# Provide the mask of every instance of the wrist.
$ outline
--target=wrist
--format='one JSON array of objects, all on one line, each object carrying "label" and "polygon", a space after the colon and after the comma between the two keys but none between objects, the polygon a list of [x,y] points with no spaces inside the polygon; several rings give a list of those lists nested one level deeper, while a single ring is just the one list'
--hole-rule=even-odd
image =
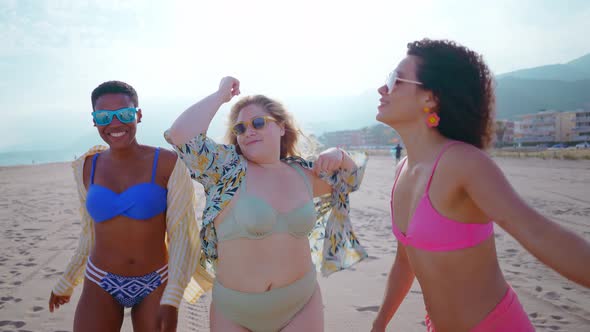
[{"label": "wrist", "polygon": [[373,327],[381,327],[385,328],[387,326],[388,322],[389,321],[385,318],[379,313],[378,313],[372,324]]},{"label": "wrist", "polygon": [[225,100],[227,99],[225,95],[219,90],[218,90],[211,95],[211,96],[213,100],[217,106],[220,106],[229,101],[230,100]]}]

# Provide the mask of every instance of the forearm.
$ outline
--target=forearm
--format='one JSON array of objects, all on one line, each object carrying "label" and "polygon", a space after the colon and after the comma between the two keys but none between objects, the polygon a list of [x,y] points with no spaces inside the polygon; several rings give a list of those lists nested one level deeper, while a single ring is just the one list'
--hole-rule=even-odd
[{"label": "forearm", "polygon": [[553,259],[555,263],[555,269],[565,277],[585,287],[590,288],[590,247],[589,243],[579,236],[568,230],[562,229],[563,234],[559,240],[564,242],[564,246],[558,245],[558,251]]},{"label": "forearm", "polygon": [[[170,305],[179,308],[183,295],[192,275],[196,269],[197,260],[194,254],[191,254],[190,249],[181,247],[180,243],[176,244],[177,245],[171,244],[170,249],[169,274],[169,278],[160,303],[162,305]],[[184,254],[187,259],[180,259]]]},{"label": "forearm", "polygon": [[376,317],[375,322],[385,327],[392,318],[410,289],[413,283],[415,277],[412,269],[408,261],[403,259],[399,259],[396,255],[396,259],[389,274],[383,302]]},{"label": "forearm", "polygon": [[[550,220],[531,208],[520,217],[530,220],[527,228],[520,228],[520,235],[518,230],[509,231],[527,250],[542,262],[565,277],[585,287],[590,287],[590,247],[590,243],[578,235],[571,231]],[[511,225],[507,225],[509,229]]]},{"label": "forearm", "polygon": [[221,106],[224,102],[222,96],[217,92],[215,92],[190,107],[181,114],[175,121],[169,131],[170,137],[174,144],[178,145],[186,143],[192,138],[202,133],[206,133],[213,118]]},{"label": "forearm", "polygon": [[83,254],[76,253],[71,259],[63,274],[59,278],[52,291],[54,294],[62,296],[68,296],[72,294],[75,287],[82,281],[84,268],[85,268],[88,256]]},{"label": "forearm", "polygon": [[[198,266],[198,255],[200,247],[198,227],[197,229],[194,213],[190,212],[179,221],[177,226],[173,225],[173,220],[170,224],[169,238],[170,238],[168,247],[169,253],[168,272],[169,276],[168,283],[164,291],[160,304],[173,306],[179,308],[183,296],[188,285]],[[193,210],[193,206],[185,206],[185,210]]]},{"label": "forearm", "polygon": [[89,253],[94,244],[94,234],[92,224],[85,212],[82,220],[83,228],[80,234],[77,248],[63,273],[58,280],[53,289],[54,294],[59,295],[71,295],[74,289],[84,278],[84,269],[85,269]]}]

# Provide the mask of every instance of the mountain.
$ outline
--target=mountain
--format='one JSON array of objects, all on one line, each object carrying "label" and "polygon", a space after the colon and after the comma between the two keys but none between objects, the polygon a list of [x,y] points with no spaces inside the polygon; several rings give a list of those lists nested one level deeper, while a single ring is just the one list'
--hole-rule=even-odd
[{"label": "mountain", "polygon": [[519,70],[496,76],[496,103],[497,117],[507,119],[517,119],[519,115],[536,112],[543,109],[552,109],[563,111],[585,108],[590,108],[590,53],[564,64],[555,64]]},{"label": "mountain", "polygon": [[585,73],[590,73],[590,53],[586,55],[574,60],[571,61],[567,64],[578,69],[587,72]]},{"label": "mountain", "polygon": [[[537,112],[544,109],[550,109],[565,111],[583,108],[590,109],[590,53],[564,64],[556,64],[524,69],[502,74],[496,76],[496,117],[502,119],[517,119],[520,115]],[[315,116],[310,119],[320,119],[323,112],[339,115],[322,122],[318,122],[313,126],[314,132],[321,132],[348,129],[356,129],[376,124],[375,115],[379,97],[375,91],[367,91],[361,95],[353,97],[337,98],[328,100],[324,99],[295,104],[306,109],[316,109]]]},{"label": "mountain", "polygon": [[552,109],[562,111],[573,110],[586,107],[590,107],[590,79],[576,81],[570,82],[566,81],[535,79],[526,79],[511,77],[505,77],[497,80],[496,91],[496,110],[498,118],[507,119],[516,119],[520,115],[532,113],[545,109]]},{"label": "mountain", "polygon": [[564,64],[554,64],[524,69],[502,74],[497,76],[497,79],[514,78],[540,80],[554,80],[571,82],[590,79],[590,54],[588,54]]}]

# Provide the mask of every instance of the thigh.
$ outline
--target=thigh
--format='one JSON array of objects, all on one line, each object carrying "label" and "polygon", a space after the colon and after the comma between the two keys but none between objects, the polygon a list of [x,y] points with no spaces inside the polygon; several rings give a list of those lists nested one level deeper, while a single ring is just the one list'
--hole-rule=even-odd
[{"label": "thigh", "polygon": [[167,283],[165,282],[159,286],[139,303],[132,308],[131,313],[132,320],[134,331],[138,332],[147,331],[157,331],[158,327],[158,317],[161,298]]},{"label": "thigh", "polygon": [[249,330],[237,324],[223,316],[223,314],[216,309],[214,304],[212,301],[210,308],[210,332],[249,332]]},{"label": "thigh", "polygon": [[123,320],[123,307],[108,293],[98,285],[91,281],[85,279],[81,296],[78,303],[74,319],[74,332],[118,332],[121,328]]},{"label": "thigh", "polygon": [[284,332],[294,332],[298,331],[315,332],[324,332],[323,302],[320,289],[318,284],[314,293],[308,302],[296,315],[281,331]]}]

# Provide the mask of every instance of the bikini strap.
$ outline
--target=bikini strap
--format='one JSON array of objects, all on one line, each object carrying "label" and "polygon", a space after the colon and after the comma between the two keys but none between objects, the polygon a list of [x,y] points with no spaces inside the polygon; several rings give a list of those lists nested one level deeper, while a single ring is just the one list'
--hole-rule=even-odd
[{"label": "bikini strap", "polygon": [[99,155],[99,153],[98,153],[93,156],[92,163],[90,179],[90,184],[93,184],[94,182],[94,177],[95,171],[96,161]]},{"label": "bikini strap", "polygon": [[313,189],[308,177],[303,170],[300,165],[296,164],[293,164],[293,167],[303,178],[307,188],[308,188],[308,192],[312,195],[313,198]]},{"label": "bikini strap", "polygon": [[155,153],[153,164],[153,168],[152,172],[151,183],[154,183],[156,174],[158,161],[160,148],[158,148],[160,147],[156,148]]},{"label": "bikini strap", "polygon": [[426,187],[425,192],[428,193],[433,177],[439,162],[441,158],[445,151],[453,145],[461,143],[462,142],[456,141],[450,141],[445,144],[439,153],[435,162],[433,166],[429,180]]},{"label": "bikini strap", "polygon": [[396,186],[398,179],[401,174],[401,170],[402,171],[406,161],[407,161],[407,156],[401,160],[401,164],[398,171],[397,171],[394,182],[392,189],[392,195]]},{"label": "bikini strap", "polygon": [[242,175],[242,179],[240,184],[239,185],[239,189],[241,193],[245,194],[246,192],[246,184],[247,172],[246,172]]}]

